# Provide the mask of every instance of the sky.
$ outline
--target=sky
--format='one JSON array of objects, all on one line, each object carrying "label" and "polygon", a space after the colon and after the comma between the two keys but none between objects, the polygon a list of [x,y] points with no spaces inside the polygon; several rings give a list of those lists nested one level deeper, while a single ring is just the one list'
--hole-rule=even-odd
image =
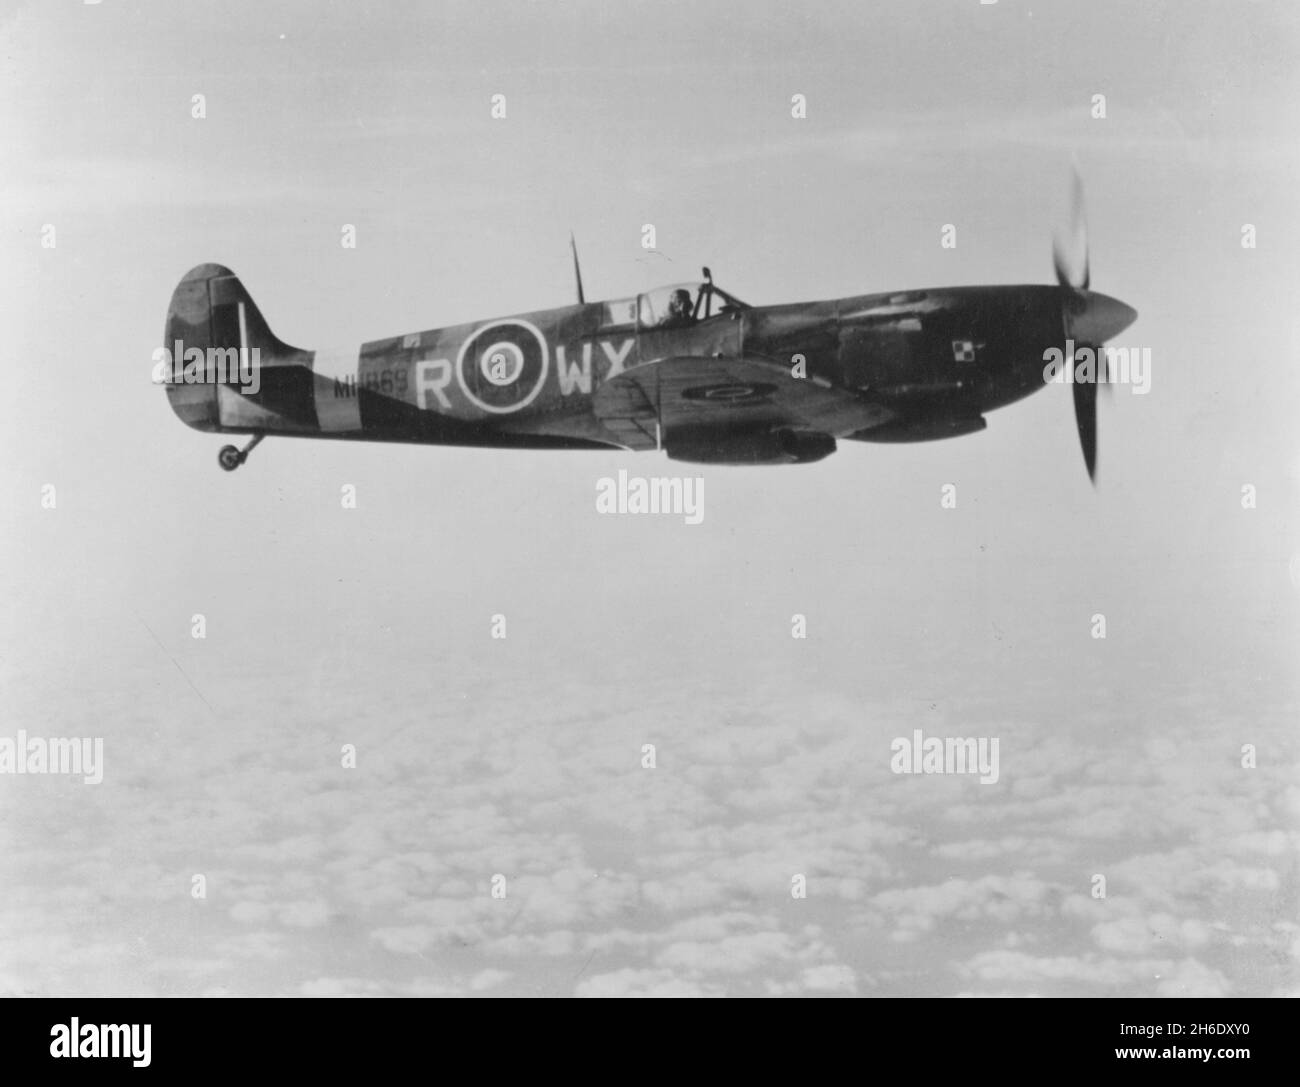
[{"label": "sky", "polygon": [[[42,995],[1297,995],[1300,991],[1300,749],[1296,730],[1300,586],[1296,404],[1300,16],[1286,3],[818,3],[130,4],[16,5],[0,16],[0,282],[11,314],[4,343],[0,651],[5,736],[100,737],[104,779],[0,774],[0,993]],[[711,268],[719,285],[755,306],[952,284],[1047,283],[1076,162],[1087,193],[1093,286],[1139,311],[1122,343],[1151,350],[1151,391],[1102,390],[1098,487],[1085,475],[1067,390],[1053,387],[990,415],[984,433],[925,445],[849,444],[817,464],[760,469],[674,465],[655,452],[523,452],[270,439],[233,475],[215,464],[222,438],[183,427],[149,377],[172,289],[189,267],[212,260],[234,268],[281,339],[312,349],[571,303],[570,230],[590,298],[619,298]],[[597,513],[598,482],[619,472],[703,478],[704,521]],[[894,741],[923,735],[997,740],[999,778],[893,772]]]}]

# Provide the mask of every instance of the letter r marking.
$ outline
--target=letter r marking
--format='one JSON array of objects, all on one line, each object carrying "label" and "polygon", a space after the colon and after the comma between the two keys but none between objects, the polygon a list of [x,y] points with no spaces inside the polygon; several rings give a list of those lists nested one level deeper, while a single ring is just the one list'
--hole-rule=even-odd
[{"label": "letter r marking", "polygon": [[428,393],[433,392],[443,410],[451,411],[451,403],[443,391],[452,379],[452,363],[447,359],[438,358],[417,360],[415,374],[418,406],[422,410],[428,410]]}]

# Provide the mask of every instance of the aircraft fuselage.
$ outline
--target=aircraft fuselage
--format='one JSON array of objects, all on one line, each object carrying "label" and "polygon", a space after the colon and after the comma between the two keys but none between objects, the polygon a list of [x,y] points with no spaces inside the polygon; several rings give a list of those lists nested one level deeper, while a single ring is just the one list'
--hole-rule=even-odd
[{"label": "aircraft fuselage", "polygon": [[[864,410],[837,415],[829,437],[887,441],[927,440],[983,428],[983,413],[1021,398],[1043,386],[1044,352],[1065,342],[1062,289],[1043,285],[962,287],[860,295],[825,301],[756,307],[739,304],[682,323],[654,322],[650,296],[581,304],[395,336],[335,350],[304,351],[277,340],[237,278],[219,265],[195,268],[178,287],[169,312],[165,344],[257,350],[257,388],[208,381],[201,363],[188,370],[177,359],[166,386],[172,405],[184,421],[199,430],[379,441],[534,448],[664,448],[663,423],[694,397],[701,409],[699,428],[790,426],[782,384],[720,377],[726,364],[758,366],[842,395],[841,400]],[[655,400],[661,385],[643,381],[635,410],[610,407],[615,380],[662,359],[698,360],[700,383],[673,386],[677,407]],[[1103,295],[1092,296],[1114,308],[1115,324],[1127,325],[1133,311]]]}]

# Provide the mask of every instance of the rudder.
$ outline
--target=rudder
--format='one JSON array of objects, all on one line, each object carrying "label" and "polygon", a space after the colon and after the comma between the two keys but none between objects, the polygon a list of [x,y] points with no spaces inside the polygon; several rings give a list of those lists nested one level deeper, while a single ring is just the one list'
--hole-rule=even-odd
[{"label": "rudder", "polygon": [[193,428],[208,431],[310,431],[316,426],[312,394],[311,353],[287,344],[275,336],[241,281],[230,269],[218,264],[202,264],[190,270],[175,288],[168,311],[163,346],[171,365],[165,381],[169,402],[177,416]]}]

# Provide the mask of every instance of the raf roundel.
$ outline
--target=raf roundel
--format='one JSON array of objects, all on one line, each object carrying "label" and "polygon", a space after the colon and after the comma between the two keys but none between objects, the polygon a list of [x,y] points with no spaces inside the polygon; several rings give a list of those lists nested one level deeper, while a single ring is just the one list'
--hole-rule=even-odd
[{"label": "raf roundel", "polygon": [[497,414],[516,412],[530,404],[540,393],[547,377],[549,366],[548,348],[544,337],[534,325],[522,319],[510,319],[485,325],[475,330],[460,347],[455,374],[462,390],[469,401],[485,411]]}]

